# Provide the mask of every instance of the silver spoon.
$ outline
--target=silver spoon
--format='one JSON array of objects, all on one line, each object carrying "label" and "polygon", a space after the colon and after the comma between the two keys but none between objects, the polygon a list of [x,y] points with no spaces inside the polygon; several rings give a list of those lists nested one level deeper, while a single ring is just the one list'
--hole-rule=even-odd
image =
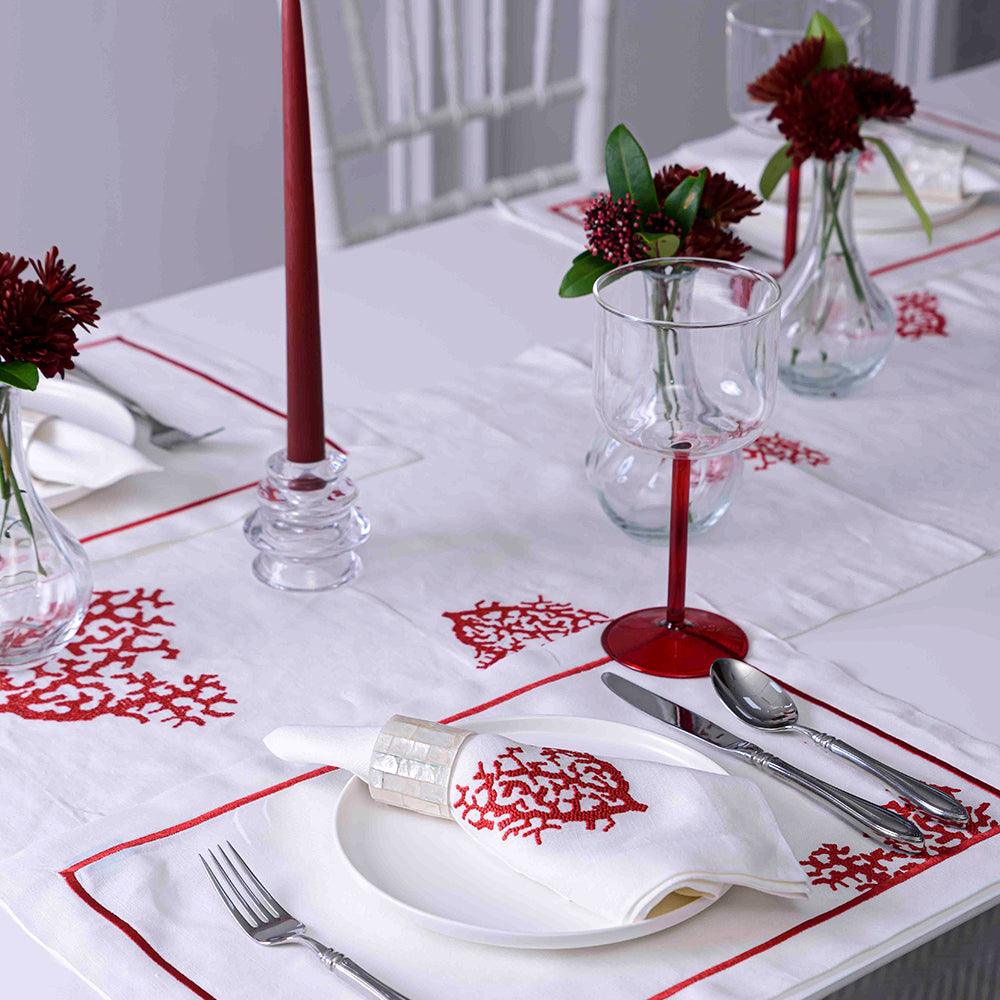
[{"label": "silver spoon", "polygon": [[944,822],[954,825],[967,825],[969,818],[966,808],[951,796],[919,780],[905,774],[869,756],[834,737],[799,724],[797,707],[790,694],[768,675],[745,661],[729,658],[719,658],[712,664],[711,677],[717,693],[729,709],[745,722],[755,727],[774,731],[797,732],[808,736],[821,747],[851,762],[879,778],[917,808]]}]

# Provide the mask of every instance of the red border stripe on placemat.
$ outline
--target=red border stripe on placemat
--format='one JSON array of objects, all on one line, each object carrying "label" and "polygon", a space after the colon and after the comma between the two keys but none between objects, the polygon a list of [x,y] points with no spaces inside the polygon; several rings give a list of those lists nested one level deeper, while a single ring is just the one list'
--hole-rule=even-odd
[{"label": "red border stripe on placemat", "polygon": [[[287,420],[286,413],[211,375],[177,359],[121,335],[113,335],[81,345],[87,349],[118,343],[156,358],[204,381],[280,419]],[[223,490],[138,519],[84,536],[79,541],[84,544],[145,525],[236,494],[257,486],[258,480],[250,482]],[[346,450],[330,438],[325,438],[327,444],[347,455]]]},{"label": "red border stripe on placemat", "polygon": [[[216,1000],[161,956],[136,929],[97,901],[79,882],[75,874],[88,866],[124,850],[141,846],[192,828],[259,799],[335,770],[331,767],[322,767],[241,797],[176,825],[115,845],[75,863],[59,873],[80,899],[125,934],[153,961],[204,1000]],[[977,834],[948,854],[926,859],[919,867],[895,875],[889,880],[864,892],[829,910],[814,916],[753,947],[654,994],[649,1000],[666,1000],[690,986],[762,953],[807,930],[839,915],[954,856],[1000,833],[998,827]],[[891,734],[793,686],[781,681],[790,691],[908,752],[918,756],[1000,798],[1000,790]],[[610,662],[610,657],[603,657],[575,667],[567,669],[522,686],[480,704],[441,719],[441,723],[449,723],[477,714],[543,686],[589,671]]]},{"label": "red border stripe on placemat", "polygon": [[73,873],[64,871],[63,877],[71,889],[89,906],[120,930],[156,964],[203,1000],[215,1000],[214,996],[205,990],[170,963],[133,927],[116,914],[106,908],[85,890]]},{"label": "red border stripe on placemat", "polygon": [[899,874],[891,880],[863,892],[832,909],[816,915],[758,945],[686,979],[648,998],[648,1000],[665,1000],[686,988],[760,954],[808,929],[851,909],[893,887],[904,882],[941,862],[962,852],[972,846],[1000,833],[1000,828],[994,828],[971,837],[948,854],[927,859],[921,866]]},{"label": "red border stripe on placemat", "polygon": [[984,234],[961,241],[897,262],[874,268],[870,273],[873,277],[908,266],[939,257],[947,254],[992,240],[1000,236],[1000,229],[995,229]]},{"label": "red border stripe on placemat", "polygon": [[996,142],[1000,142],[1000,134],[978,126],[931,111],[919,107],[916,115],[955,129],[986,138]]}]

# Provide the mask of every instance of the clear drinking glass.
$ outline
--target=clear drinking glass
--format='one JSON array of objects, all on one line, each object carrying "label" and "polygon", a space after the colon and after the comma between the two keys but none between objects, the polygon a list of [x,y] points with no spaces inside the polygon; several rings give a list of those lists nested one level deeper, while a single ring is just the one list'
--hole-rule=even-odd
[{"label": "clear drinking glass", "polygon": [[772,106],[752,100],[747,93],[747,86],[771,66],[789,48],[803,37],[812,14],[817,11],[828,17],[838,29],[845,40],[850,58],[863,63],[867,60],[872,13],[865,5],[854,0],[739,0],[728,7],[726,17],[727,55],[727,96],[729,113],[737,123],[762,136],[778,137],[776,124],[766,120]]},{"label": "clear drinking glass", "polygon": [[705,676],[716,657],[746,655],[749,640],[738,626],[718,614],[685,607],[686,560],[692,461],[739,451],[758,437],[773,407],[776,389],[780,288],[772,277],[741,265],[694,258],[668,258],[643,261],[619,267],[598,279],[593,291],[600,308],[594,363],[595,407],[604,426],[618,440],[672,460],[668,596],[666,605],[631,612],[610,623],[601,638],[606,652],[621,663],[646,673],[677,677]]}]

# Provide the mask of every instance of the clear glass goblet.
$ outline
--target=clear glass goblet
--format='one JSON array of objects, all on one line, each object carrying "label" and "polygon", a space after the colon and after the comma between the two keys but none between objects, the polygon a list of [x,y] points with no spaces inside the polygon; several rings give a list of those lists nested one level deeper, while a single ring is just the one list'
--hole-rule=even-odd
[{"label": "clear glass goblet", "polygon": [[868,7],[856,0],[738,0],[727,8],[726,18],[727,58],[727,99],[729,113],[735,122],[758,134],[775,139],[779,134],[775,123],[766,119],[772,106],[752,100],[747,92],[747,86],[770,67],[789,48],[804,37],[810,19],[814,12],[822,13],[835,25],[845,40],[850,58],[865,64],[868,54],[872,15]]},{"label": "clear glass goblet", "polygon": [[666,605],[631,612],[609,623],[601,638],[605,651],[620,663],[647,673],[675,677],[707,676],[712,662],[720,656],[745,657],[749,641],[740,627],[716,613],[685,607],[687,544],[692,461],[737,451],[757,438],[773,408],[777,382],[780,288],[772,277],[741,265],[695,258],[651,259],[619,267],[598,279],[593,291],[600,308],[594,363],[596,411],[609,433],[622,442],[672,459],[668,590]]}]

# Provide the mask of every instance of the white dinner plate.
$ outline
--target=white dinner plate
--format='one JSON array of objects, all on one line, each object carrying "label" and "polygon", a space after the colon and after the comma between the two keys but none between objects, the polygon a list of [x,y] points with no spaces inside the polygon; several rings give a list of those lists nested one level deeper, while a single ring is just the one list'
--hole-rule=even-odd
[{"label": "white dinner plate", "polygon": [[[854,210],[856,227],[859,233],[898,233],[920,230],[921,224],[910,203],[900,194],[868,194],[860,193],[855,195]],[[981,193],[966,194],[959,202],[937,202],[926,199],[923,203],[932,224],[936,226],[953,221],[967,214],[979,203],[982,197]]]},{"label": "white dinner plate", "polygon": [[[920,222],[907,200],[902,195],[858,194],[854,200],[854,214],[856,230],[860,234],[886,234],[912,232],[920,229]],[[737,227],[738,235],[761,253],[780,258],[783,246],[785,221],[785,202],[765,202],[758,214],[742,220]],[[964,216],[978,204],[982,197],[981,193],[966,195],[959,203],[924,202],[932,224],[936,227]],[[800,239],[808,227],[811,204],[807,198],[800,207],[799,220]]]},{"label": "white dinner plate", "polygon": [[[37,389],[22,396],[22,407],[49,416],[58,417],[127,445],[134,445],[138,428],[132,415],[123,404],[107,394],[87,385],[60,379],[41,379]],[[87,487],[35,480],[36,491],[48,507],[53,510],[67,505],[92,493]]]},{"label": "white dinner plate", "polygon": [[[334,838],[351,872],[416,923],[447,936],[498,946],[543,949],[588,947],[613,943],[649,935],[691,918],[715,900],[672,895],[666,912],[641,922],[613,925],[506,866],[496,856],[480,847],[457,824],[374,802],[364,782],[355,777],[345,787],[334,814]],[[480,733],[498,733],[537,745],[569,746],[604,756],[638,759],[722,774],[724,770],[705,755],[662,734],[611,721],[560,716],[533,716],[479,721],[468,727]]]}]

